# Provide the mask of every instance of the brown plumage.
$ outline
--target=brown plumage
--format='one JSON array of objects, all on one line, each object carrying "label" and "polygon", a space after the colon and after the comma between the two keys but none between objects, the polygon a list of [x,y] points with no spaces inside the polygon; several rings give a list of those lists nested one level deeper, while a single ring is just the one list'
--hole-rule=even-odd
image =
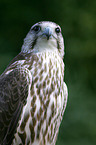
[{"label": "brown plumage", "polygon": [[58,133],[60,124],[66,107],[67,99],[67,87],[64,81],[64,65],[63,61],[64,49],[63,39],[60,27],[56,24],[52,22],[39,22],[32,27],[24,41],[21,51],[11,62],[8,66],[4,72],[0,77],[0,135],[0,144],[3,145],[34,145],[55,145],[57,138]]}]

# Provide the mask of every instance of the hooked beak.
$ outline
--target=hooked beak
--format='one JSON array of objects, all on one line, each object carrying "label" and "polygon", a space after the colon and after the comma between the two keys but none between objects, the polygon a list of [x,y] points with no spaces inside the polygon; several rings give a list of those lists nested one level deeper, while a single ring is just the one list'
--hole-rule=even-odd
[{"label": "hooked beak", "polygon": [[46,28],[45,29],[43,33],[43,36],[46,36],[48,41],[49,39],[52,35],[52,29],[49,27],[48,27]]}]

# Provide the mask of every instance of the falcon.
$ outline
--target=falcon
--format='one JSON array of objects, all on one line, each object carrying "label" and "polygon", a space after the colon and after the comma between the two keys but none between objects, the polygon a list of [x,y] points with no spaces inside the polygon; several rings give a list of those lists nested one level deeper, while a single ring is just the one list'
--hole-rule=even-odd
[{"label": "falcon", "polygon": [[58,133],[62,118],[66,107],[68,94],[67,87],[64,81],[64,64],[63,60],[64,54],[64,43],[62,35],[60,26],[55,23],[47,21],[42,21],[44,22],[39,22],[32,26],[29,32],[26,37],[22,46],[21,51],[10,63],[5,70],[0,76],[0,145],[55,145],[56,143]]}]

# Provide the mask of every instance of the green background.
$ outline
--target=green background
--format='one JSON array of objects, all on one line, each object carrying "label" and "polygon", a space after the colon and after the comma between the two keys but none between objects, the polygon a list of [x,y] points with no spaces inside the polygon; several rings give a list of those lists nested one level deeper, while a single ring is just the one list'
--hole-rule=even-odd
[{"label": "green background", "polygon": [[30,28],[33,24],[39,21],[45,20],[54,21],[62,27],[62,31],[65,41],[65,49],[66,54],[64,60],[66,65],[65,76],[65,80],[68,86],[69,94],[68,102],[66,111],[61,125],[57,143],[57,145],[96,145],[96,0],[54,0],[12,0],[0,0],[0,75],[6,67],[13,57],[17,55],[20,51],[23,41],[23,40]]}]

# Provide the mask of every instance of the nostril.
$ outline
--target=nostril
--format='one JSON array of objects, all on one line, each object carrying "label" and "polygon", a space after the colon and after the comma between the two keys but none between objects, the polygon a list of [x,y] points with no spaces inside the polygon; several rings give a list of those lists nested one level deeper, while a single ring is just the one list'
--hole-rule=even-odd
[{"label": "nostril", "polygon": [[52,31],[50,27],[46,27],[43,33],[46,37],[47,35],[47,41],[52,34]]}]

